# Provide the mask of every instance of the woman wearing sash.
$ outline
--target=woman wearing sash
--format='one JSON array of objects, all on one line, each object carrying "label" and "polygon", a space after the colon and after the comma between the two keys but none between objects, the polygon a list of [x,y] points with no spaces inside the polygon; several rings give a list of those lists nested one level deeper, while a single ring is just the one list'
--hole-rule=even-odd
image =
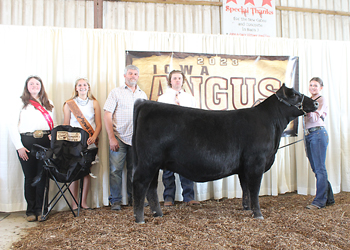
[{"label": "woman wearing sash", "polygon": [[[95,98],[91,93],[90,89],[90,85],[87,79],[80,78],[75,81],[75,88],[73,93],[73,97],[67,101],[64,105],[64,125],[70,125],[73,127],[78,127],[82,128],[87,131],[90,135],[87,142],[89,148],[96,147],[98,137],[102,127],[100,106],[98,102]],[[84,177],[83,185],[82,198],[81,205],[83,209],[90,209],[87,203],[87,198],[90,185],[90,176],[88,175]],[[74,181],[70,186],[70,189],[75,199],[78,200],[78,181]],[[76,204],[73,200],[72,205],[73,210],[78,208]],[[76,118],[77,111],[84,116],[79,115],[79,119]],[[84,119],[82,124],[82,119]]]},{"label": "woman wearing sash", "polygon": [[51,101],[49,100],[41,79],[36,76],[31,76],[27,78],[21,98],[18,104],[18,108],[14,112],[12,125],[9,129],[11,139],[15,146],[21,164],[25,179],[24,184],[24,193],[27,204],[26,214],[28,223],[40,219],[43,202],[43,197],[45,185],[45,178],[41,178],[34,186],[32,185],[35,177],[42,172],[43,166],[43,162],[36,159],[37,158],[29,153],[34,143],[49,148],[50,144],[49,135],[51,130],[54,126],[54,107]]},{"label": "woman wearing sash", "polygon": [[316,178],[316,196],[310,205],[305,207],[309,209],[320,209],[335,203],[331,184],[328,180],[327,172],[325,163],[326,159],[326,154],[328,143],[328,134],[325,128],[324,123],[325,118],[328,113],[328,105],[327,100],[319,94],[323,88],[323,81],[318,77],[313,77],[309,83],[309,91],[313,100],[317,100],[319,104],[318,108],[315,112],[311,112],[305,115],[305,134],[306,150],[309,161]]}]

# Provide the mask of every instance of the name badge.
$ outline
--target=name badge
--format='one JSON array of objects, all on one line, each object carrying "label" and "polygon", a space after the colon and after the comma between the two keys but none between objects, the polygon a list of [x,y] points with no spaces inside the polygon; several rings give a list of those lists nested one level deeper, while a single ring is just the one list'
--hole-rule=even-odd
[{"label": "name badge", "polygon": [[72,142],[80,142],[81,140],[81,133],[77,132],[60,131],[57,131],[56,141],[57,140],[64,140]]}]

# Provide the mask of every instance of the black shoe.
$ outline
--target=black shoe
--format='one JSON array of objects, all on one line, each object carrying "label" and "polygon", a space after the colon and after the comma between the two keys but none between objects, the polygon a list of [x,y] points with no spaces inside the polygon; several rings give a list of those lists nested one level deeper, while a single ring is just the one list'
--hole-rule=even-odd
[{"label": "black shoe", "polygon": [[333,202],[328,202],[327,201],[326,206],[331,206],[335,204],[334,200]]}]

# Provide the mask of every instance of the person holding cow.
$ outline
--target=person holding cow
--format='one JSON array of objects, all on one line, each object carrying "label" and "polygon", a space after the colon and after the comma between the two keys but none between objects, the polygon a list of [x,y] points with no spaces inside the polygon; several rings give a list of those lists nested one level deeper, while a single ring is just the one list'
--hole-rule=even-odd
[{"label": "person holding cow", "polygon": [[[170,72],[168,79],[168,88],[165,93],[158,98],[158,102],[166,103],[171,104],[188,107],[196,108],[196,100],[191,94],[184,92],[183,87],[184,82],[187,81],[185,76],[183,72],[178,70],[174,70]],[[175,199],[176,186],[175,183],[175,176],[173,172],[167,170],[163,170],[163,174],[162,179],[164,187],[164,191],[163,195],[164,201],[164,206],[173,206]],[[194,199],[194,182],[180,175],[179,176],[183,192],[182,191],[183,201],[190,205],[199,205],[200,203]]]},{"label": "person holding cow", "polygon": [[310,205],[306,206],[307,209],[319,209],[329,205],[333,205],[335,203],[331,184],[328,180],[325,162],[328,143],[328,135],[324,125],[325,125],[324,120],[328,112],[328,104],[325,98],[319,94],[323,88],[323,81],[318,77],[313,77],[309,83],[309,91],[313,100],[317,100],[319,104],[318,108],[315,112],[311,112],[305,115],[305,133],[306,151],[312,170],[315,174],[316,178],[316,196]]},{"label": "person holding cow", "polygon": [[46,179],[37,177],[42,173],[44,161],[36,159],[30,152],[34,143],[49,148],[50,144],[49,136],[55,123],[55,115],[53,103],[49,100],[41,78],[37,76],[31,76],[26,79],[23,92],[11,116],[12,121],[9,130],[10,137],[17,151],[17,154],[21,164],[24,175],[24,195],[27,203],[26,216],[27,221],[30,222],[41,220],[41,215],[44,198],[44,191]]},{"label": "person holding cow", "polygon": [[[70,125],[73,127],[78,127],[83,129],[89,133],[89,137],[87,141],[88,148],[96,147],[98,137],[102,127],[101,115],[100,106],[98,102],[95,97],[91,94],[90,85],[87,79],[83,78],[76,79],[73,95],[73,97],[65,102],[63,109],[64,113],[64,125]],[[83,186],[81,206],[84,209],[91,209],[87,204],[87,198],[90,185],[90,175],[85,175],[83,182]],[[78,200],[78,181],[74,181],[70,186],[70,190],[74,196],[75,200]],[[73,200],[72,205],[73,210],[78,208],[76,204]]]},{"label": "person holding cow", "polygon": [[107,99],[104,106],[104,121],[109,140],[110,150],[109,154],[110,170],[110,192],[109,201],[111,205],[111,210],[121,210],[122,196],[122,174],[125,162],[126,162],[127,172],[127,192],[129,204],[132,204],[132,169],[133,165],[132,160],[132,146],[133,124],[133,111],[135,99],[147,99],[147,95],[136,85],[139,77],[139,68],[133,65],[127,65],[124,71],[125,84],[112,90]]}]

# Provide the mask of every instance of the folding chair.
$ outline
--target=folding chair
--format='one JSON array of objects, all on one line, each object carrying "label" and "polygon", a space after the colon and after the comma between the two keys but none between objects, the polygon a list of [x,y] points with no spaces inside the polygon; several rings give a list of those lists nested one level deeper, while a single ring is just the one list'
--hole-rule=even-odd
[{"label": "folding chair", "polygon": [[[74,216],[74,217],[79,216],[81,206],[83,183],[84,177],[89,174],[91,165],[94,160],[97,153],[98,148],[88,149],[87,140],[89,136],[85,130],[67,125],[60,125],[51,130],[51,148],[46,148],[36,144],[33,145],[32,152],[36,157],[36,158],[44,161],[42,177],[46,178],[46,184],[44,194],[44,200],[42,210],[41,220],[44,221],[61,198],[63,197]],[[74,198],[69,188],[71,183],[80,179],[79,196],[79,202]],[[50,178],[54,181],[59,190],[49,202],[49,182]],[[78,208],[77,214],[72,208],[65,194],[67,190]]]}]

